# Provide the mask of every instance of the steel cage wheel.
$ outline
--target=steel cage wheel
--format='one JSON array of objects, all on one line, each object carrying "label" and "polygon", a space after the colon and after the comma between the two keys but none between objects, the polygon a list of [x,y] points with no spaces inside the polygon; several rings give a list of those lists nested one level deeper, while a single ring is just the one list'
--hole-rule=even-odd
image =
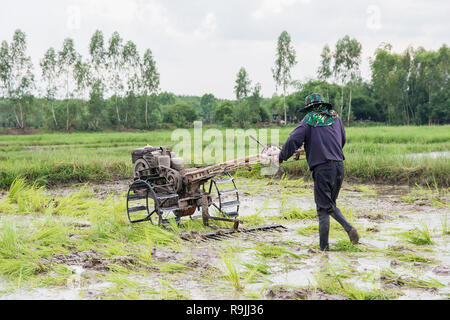
[{"label": "steel cage wheel", "polygon": [[[149,194],[153,201],[156,197],[156,195],[153,189],[149,183],[143,180],[138,179],[131,184],[127,193],[127,215],[130,222],[133,223],[145,221],[149,221],[154,224],[152,220],[152,215],[158,211],[158,203],[154,201],[153,211],[150,211],[149,204]],[[137,213],[142,212],[146,213],[146,216],[136,218],[132,217],[133,213],[139,214]],[[131,207],[131,203],[135,204]],[[137,205],[135,201],[138,201]]]}]

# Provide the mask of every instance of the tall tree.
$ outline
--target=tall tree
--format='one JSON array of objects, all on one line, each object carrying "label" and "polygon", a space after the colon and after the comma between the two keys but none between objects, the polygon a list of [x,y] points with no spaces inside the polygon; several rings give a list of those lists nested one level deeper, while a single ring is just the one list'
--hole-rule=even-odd
[{"label": "tall tree", "polygon": [[248,74],[245,68],[241,67],[237,75],[237,80],[236,78],[234,89],[236,96],[237,100],[240,100],[247,97],[249,95],[251,82],[248,76]]},{"label": "tall tree", "polygon": [[328,79],[331,77],[332,73],[331,67],[332,55],[330,48],[327,43],[323,48],[322,52],[320,56],[321,57],[321,61],[320,65],[318,69],[318,78],[323,81],[327,82],[327,100],[329,101],[328,83]]},{"label": "tall tree", "polygon": [[[73,95],[77,100],[77,102],[82,108],[79,107],[81,115],[85,113],[86,99],[90,96],[87,90],[89,89],[91,81],[90,78],[90,66],[88,62],[83,61],[82,55],[78,55],[78,57],[74,67],[74,78],[75,82],[74,95]],[[95,130],[98,127],[93,126]],[[90,113],[89,118],[93,115]],[[94,116],[95,119],[98,116]]]},{"label": "tall tree", "polygon": [[75,82],[74,76],[75,68],[76,64],[79,59],[79,54],[76,52],[73,39],[69,38],[66,38],[63,43],[63,47],[58,53],[58,61],[59,73],[65,89],[66,111],[66,131],[70,133],[71,120],[71,116],[69,110],[70,97],[73,97],[75,86],[74,82]]},{"label": "tall tree", "polygon": [[96,30],[90,39],[89,50],[90,57],[89,66],[89,84],[90,90],[88,108],[90,126],[95,130],[98,130],[100,126],[100,117],[102,113],[104,104],[104,95],[107,70],[106,60],[107,54],[104,42],[104,36],[102,31]]},{"label": "tall tree", "polygon": [[42,77],[45,83],[45,95],[47,99],[51,105],[51,111],[55,129],[59,128],[58,127],[58,122],[55,114],[55,110],[54,105],[57,92],[58,67],[57,55],[54,48],[50,47],[46,52],[43,58],[40,62],[40,65],[42,73]]},{"label": "tall tree", "polygon": [[[140,57],[136,47],[135,43],[131,41],[127,41],[123,48],[122,54],[123,64],[123,71],[124,85],[125,93],[129,101],[133,101],[133,103],[128,103],[127,107],[125,111],[125,117],[124,122],[128,126],[129,116],[135,116],[136,112],[134,109],[136,100],[135,97],[137,96],[139,88],[141,87],[140,80],[141,82],[140,71]],[[132,121],[135,120],[133,117]]]},{"label": "tall tree", "polygon": [[217,104],[217,100],[213,94],[205,94],[201,97],[200,102],[200,114],[205,122],[206,123],[211,123],[215,109]]},{"label": "tall tree", "polygon": [[24,130],[26,126],[26,116],[32,91],[35,85],[31,59],[26,53],[27,46],[26,41],[26,34],[18,28],[14,33],[12,43],[8,46],[7,41],[3,41],[0,50],[0,80],[4,91],[7,98],[11,100],[13,108],[13,112],[17,126]]},{"label": "tall tree", "polygon": [[291,43],[291,38],[289,34],[285,31],[283,31],[278,38],[276,56],[275,65],[272,69],[273,77],[276,83],[277,91],[280,86],[282,88],[283,96],[284,116],[284,120],[285,124],[287,123],[286,102],[286,95],[287,87],[291,79],[291,69],[297,64],[296,57],[296,53],[295,49]]},{"label": "tall tree", "polygon": [[389,44],[385,44],[376,49],[375,58],[371,61],[372,81],[375,91],[380,98],[382,110],[387,116],[388,125],[392,123],[393,119],[396,115],[394,109],[397,105],[398,93],[398,89],[396,85],[395,76],[397,64],[397,58],[391,52],[392,46]]},{"label": "tall tree", "polygon": [[0,46],[0,96],[3,97],[7,97],[8,95],[10,85],[10,81],[9,79],[11,71],[10,63],[9,50],[9,46],[7,42],[8,41],[3,40]]},{"label": "tall tree", "polygon": [[347,35],[338,40],[336,44],[336,49],[334,53],[335,64],[333,68],[336,78],[340,79],[342,87],[341,104],[341,112],[343,112],[343,88],[347,83],[347,79],[350,87],[348,110],[347,113],[347,124],[349,124],[351,113],[352,85],[355,80],[359,77],[359,69],[361,61],[361,54],[362,46],[356,39],[352,39]]},{"label": "tall tree", "polygon": [[104,46],[104,37],[102,31],[96,30],[92,36],[90,40],[89,48],[90,60],[89,64],[92,70],[90,72],[92,81],[91,86],[95,85],[98,86],[99,84],[103,85],[105,80],[106,66],[106,53]]},{"label": "tall tree", "polygon": [[118,105],[118,98],[124,87],[122,78],[123,60],[123,41],[118,32],[114,32],[109,40],[107,53],[106,57],[108,57],[106,61],[108,69],[108,80],[109,88],[112,92],[114,96],[114,102],[117,119],[119,125],[121,124],[121,120]]},{"label": "tall tree", "polygon": [[148,129],[149,126],[148,119],[148,96],[151,95],[155,100],[155,96],[159,89],[160,75],[156,67],[156,63],[153,57],[151,49],[147,49],[144,54],[141,64],[141,86],[145,101],[145,123]]}]

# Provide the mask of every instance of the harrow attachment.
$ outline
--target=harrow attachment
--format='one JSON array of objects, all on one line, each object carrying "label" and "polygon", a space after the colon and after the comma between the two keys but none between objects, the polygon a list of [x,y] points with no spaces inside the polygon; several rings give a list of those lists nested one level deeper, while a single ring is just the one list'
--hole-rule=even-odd
[{"label": "harrow attachment", "polygon": [[214,240],[220,240],[232,238],[236,235],[257,232],[274,232],[272,231],[282,232],[287,230],[287,228],[280,224],[274,224],[270,225],[266,225],[246,228],[241,228],[237,230],[233,229],[223,229],[213,232],[201,233],[195,232],[197,231],[192,231],[188,233],[182,233],[180,237],[184,240],[190,241],[194,240],[195,241],[203,241],[211,239]]},{"label": "harrow attachment", "polygon": [[[127,194],[127,214],[130,222],[135,223],[149,221],[162,227],[169,225],[171,220],[179,224],[184,216],[190,219],[201,218],[205,226],[215,227],[210,225],[210,220],[232,222],[232,228],[199,234],[184,235],[184,238],[219,239],[235,234],[262,231],[279,231],[286,229],[280,224],[246,228],[238,228],[243,221],[238,219],[240,205],[239,192],[233,177],[229,173],[237,169],[246,168],[251,169],[253,165],[267,161],[275,150],[271,147],[260,154],[213,165],[194,168],[184,168],[183,158],[176,158],[174,153],[164,147],[157,147],[147,146],[132,151],[132,159],[134,166],[134,177]],[[217,215],[210,215],[209,209],[215,210]],[[197,211],[201,211],[201,215],[193,215]]]}]

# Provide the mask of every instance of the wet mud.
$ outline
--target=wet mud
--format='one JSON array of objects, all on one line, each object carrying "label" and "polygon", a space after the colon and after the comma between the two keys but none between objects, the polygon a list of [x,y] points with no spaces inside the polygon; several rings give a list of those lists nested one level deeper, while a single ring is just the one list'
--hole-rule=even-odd
[{"label": "wet mud", "polygon": [[[345,184],[338,199],[338,205],[343,213],[360,232],[360,245],[350,245],[346,234],[336,222],[332,221],[330,236],[330,252],[324,253],[318,250],[317,218],[291,219],[281,217],[290,210],[315,210],[311,185],[301,186],[301,192],[297,192],[299,186],[292,184],[288,186],[274,185],[248,179],[240,183],[241,201],[240,216],[244,218],[256,213],[268,223],[275,222],[281,223],[287,228],[282,232],[258,232],[246,234],[235,234],[220,241],[183,241],[180,248],[159,246],[152,249],[153,264],[145,268],[132,256],[107,256],[92,249],[51,256],[47,262],[66,266],[73,271],[74,281],[58,287],[30,288],[13,288],[0,284],[0,299],[96,299],[111,298],[111,265],[117,265],[130,270],[145,270],[145,272],[131,272],[122,276],[148,289],[136,289],[136,299],[213,299],[338,300],[359,297],[354,291],[374,294],[384,291],[393,292],[392,296],[376,296],[381,299],[448,299],[450,295],[450,254],[447,229],[449,194],[440,195],[438,206],[432,201],[405,201],[404,197],[412,192],[411,186],[366,186]],[[130,181],[125,180],[97,185],[89,184],[86,188],[101,200],[112,194],[119,197],[126,193]],[[433,244],[417,245],[411,242],[408,236],[425,226],[429,229]],[[47,190],[48,195],[63,196],[79,190],[82,186],[68,186]],[[233,283],[223,252],[232,253],[234,270],[240,284]],[[327,282],[335,279],[342,281],[344,290],[335,289]],[[78,228],[89,228],[90,224],[79,222]],[[179,270],[169,270],[162,267],[176,265]]]}]

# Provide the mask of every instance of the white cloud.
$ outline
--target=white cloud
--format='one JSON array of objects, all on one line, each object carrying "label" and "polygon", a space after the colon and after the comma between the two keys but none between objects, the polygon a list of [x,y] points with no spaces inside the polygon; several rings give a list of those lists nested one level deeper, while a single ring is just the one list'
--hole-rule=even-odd
[{"label": "white cloud", "polygon": [[253,84],[260,81],[264,96],[271,96],[275,89],[271,71],[274,62],[277,38],[282,30],[288,31],[296,48],[298,63],[292,71],[292,78],[301,80],[315,75],[320,59],[321,50],[326,43],[333,48],[337,40],[347,34],[361,42],[363,47],[362,73],[366,77],[370,75],[368,60],[382,41],[392,43],[394,52],[402,52],[409,45],[435,50],[448,41],[449,20],[446,15],[450,8],[450,1],[401,0],[330,1],[288,0],[234,0],[222,1],[200,0],[190,1],[178,0],[40,0],[3,1],[0,13],[0,40],[10,41],[15,29],[20,28],[27,34],[28,52],[32,57],[37,78],[40,73],[39,60],[50,46],[60,50],[64,38],[73,37],[77,50],[87,57],[90,38],[96,29],[103,31],[106,39],[116,30],[124,39],[134,41],[141,53],[147,48],[152,49],[161,77],[161,89],[177,93],[201,95],[205,93],[212,93],[219,97],[232,98],[236,74],[241,66],[246,67]]},{"label": "white cloud", "polygon": [[136,0],[129,0],[125,1],[121,0],[80,0],[74,3],[79,4],[81,14],[85,14],[97,17],[101,19],[106,19],[112,22],[129,23],[133,22],[136,18],[138,13],[138,5]]},{"label": "white cloud", "polygon": [[216,15],[212,12],[208,12],[210,13],[207,13],[202,22],[200,26],[194,31],[194,35],[201,38],[204,38],[214,33],[217,27],[217,20]]},{"label": "white cloud", "polygon": [[309,0],[264,0],[260,7],[256,10],[252,12],[252,17],[256,19],[261,19],[269,15],[275,14],[279,14],[283,12],[285,8],[292,6],[298,3],[308,3],[311,1]]}]

